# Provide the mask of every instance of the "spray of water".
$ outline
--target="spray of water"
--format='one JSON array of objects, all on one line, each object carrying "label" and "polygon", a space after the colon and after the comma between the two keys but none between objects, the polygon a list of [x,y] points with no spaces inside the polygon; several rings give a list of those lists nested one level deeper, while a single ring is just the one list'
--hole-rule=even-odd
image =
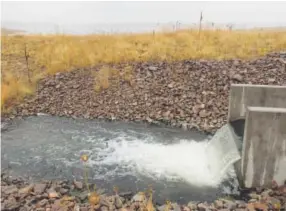
[{"label": "spray of water", "polygon": [[107,141],[105,149],[97,150],[97,154],[91,151],[90,165],[95,166],[118,166],[108,173],[125,175],[127,174],[136,175],[142,175],[151,177],[154,179],[179,180],[183,180],[194,185],[201,186],[217,186],[226,178],[235,176],[232,164],[240,158],[239,154],[234,143],[231,139],[231,132],[228,126],[224,126],[210,141],[206,140],[201,142],[186,140],[181,140],[177,143],[171,144],[156,143],[151,136],[144,140],[122,134],[114,139]]}]

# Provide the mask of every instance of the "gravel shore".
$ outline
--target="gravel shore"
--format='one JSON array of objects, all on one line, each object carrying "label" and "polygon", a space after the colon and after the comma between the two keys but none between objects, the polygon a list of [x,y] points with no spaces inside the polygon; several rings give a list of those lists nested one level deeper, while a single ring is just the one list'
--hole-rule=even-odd
[{"label": "gravel shore", "polygon": [[[127,81],[116,78],[110,78],[109,88],[99,92],[95,91],[96,82],[94,78],[94,72],[98,71],[100,67],[76,70],[57,74],[43,79],[39,84],[37,93],[34,97],[27,99],[19,105],[8,115],[1,117],[5,119],[20,116],[35,115],[39,113],[47,113],[53,115],[87,118],[91,119],[96,118],[112,120],[137,121],[144,121],[156,124],[165,124],[186,129],[194,128],[202,131],[214,133],[219,128],[225,124],[227,118],[229,90],[231,83],[286,85],[286,53],[274,53],[251,61],[233,60],[212,61],[208,60],[190,60],[171,63],[159,62],[129,63],[133,70],[132,78]],[[122,64],[111,67],[122,72],[126,65]]]},{"label": "gravel shore", "polygon": [[106,195],[103,190],[94,190],[91,185],[89,192],[82,181],[48,181],[44,180],[37,183],[28,183],[20,178],[15,178],[11,177],[6,174],[1,174],[1,210],[17,210],[24,211],[33,210],[52,211],[75,210],[85,211],[89,210],[112,211],[133,211],[137,210],[144,211],[165,211],[169,210],[182,211],[187,211],[196,210],[200,211],[215,210],[222,210],[227,211],[234,210],[238,211],[247,210],[251,211],[258,210],[286,210],[286,184],[278,187],[274,182],[271,189],[264,189],[258,188],[254,190],[248,190],[248,193],[245,193],[241,200],[235,200],[230,197],[217,199],[212,203],[195,201],[191,201],[187,204],[178,204],[174,202],[169,202],[161,205],[156,203],[152,197],[151,191],[147,193],[141,192],[137,193],[127,192],[123,193],[115,189],[114,195]]}]

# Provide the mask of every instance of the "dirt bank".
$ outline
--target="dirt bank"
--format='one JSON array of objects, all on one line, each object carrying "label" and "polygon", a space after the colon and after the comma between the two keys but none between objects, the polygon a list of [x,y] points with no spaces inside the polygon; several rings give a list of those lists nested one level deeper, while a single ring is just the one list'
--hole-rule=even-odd
[{"label": "dirt bank", "polygon": [[[69,72],[59,73],[54,76],[50,76],[42,80],[39,84],[36,96],[27,100],[15,108],[11,114],[3,118],[18,116],[33,115],[37,113],[46,113],[54,115],[91,118],[117,119],[129,121],[146,121],[154,123],[163,123],[177,127],[194,128],[208,132],[214,132],[224,124],[227,116],[229,88],[231,83],[263,84],[286,85],[286,66],[281,60],[286,60],[286,53],[275,53],[261,58],[249,61],[233,60],[216,61],[202,60],[188,60],[174,63],[160,62],[150,62],[131,64],[133,72],[130,80],[116,80],[111,78],[109,82],[109,88],[98,92],[95,91],[96,82],[94,78],[94,72],[98,71],[99,67],[76,70]],[[125,65],[112,66],[118,70],[122,71]]]}]

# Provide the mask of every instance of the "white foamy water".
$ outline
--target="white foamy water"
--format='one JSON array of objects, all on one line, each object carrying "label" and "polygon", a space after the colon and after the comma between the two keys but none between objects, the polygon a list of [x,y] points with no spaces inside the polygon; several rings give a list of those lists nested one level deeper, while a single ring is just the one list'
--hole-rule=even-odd
[{"label": "white foamy water", "polygon": [[[88,151],[91,155],[89,165],[94,167],[99,166],[116,166],[116,168],[108,170],[108,175],[132,175],[136,176],[141,175],[147,176],[158,180],[163,179],[171,181],[178,181],[182,180],[196,186],[217,186],[226,178],[235,176],[232,164],[240,158],[240,156],[229,134],[229,128],[225,126],[213,137],[211,141],[206,140],[198,142],[191,140],[181,140],[177,143],[169,144],[159,143],[151,136],[144,139],[138,139],[129,135],[123,134],[105,143],[105,148],[102,147]],[[108,176],[106,174],[102,176]],[[90,138],[88,141],[91,142]]]},{"label": "white foamy water", "polygon": [[166,145],[158,143],[150,143],[139,140],[135,140],[131,142],[125,140],[121,136],[121,141],[112,141],[108,144],[112,152],[101,161],[101,164],[110,165],[119,165],[128,169],[135,174],[141,174],[158,179],[179,180],[184,180],[190,183],[201,185],[210,185],[214,183],[212,179],[207,165],[208,163],[205,151],[206,142],[202,143],[198,143],[194,141],[183,140],[175,144]]}]

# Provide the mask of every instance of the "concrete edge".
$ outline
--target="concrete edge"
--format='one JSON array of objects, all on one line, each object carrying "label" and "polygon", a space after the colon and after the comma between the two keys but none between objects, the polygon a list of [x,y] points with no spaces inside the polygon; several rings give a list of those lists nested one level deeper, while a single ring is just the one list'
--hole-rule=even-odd
[{"label": "concrete edge", "polygon": [[251,106],[247,106],[247,110],[249,111],[256,112],[260,112],[275,113],[286,113],[286,105],[285,108],[281,108],[269,107],[259,107]]},{"label": "concrete edge", "polygon": [[286,89],[286,86],[276,85],[266,85],[250,84],[231,84],[230,87],[250,87],[265,88],[273,88],[278,89],[276,88]]}]

